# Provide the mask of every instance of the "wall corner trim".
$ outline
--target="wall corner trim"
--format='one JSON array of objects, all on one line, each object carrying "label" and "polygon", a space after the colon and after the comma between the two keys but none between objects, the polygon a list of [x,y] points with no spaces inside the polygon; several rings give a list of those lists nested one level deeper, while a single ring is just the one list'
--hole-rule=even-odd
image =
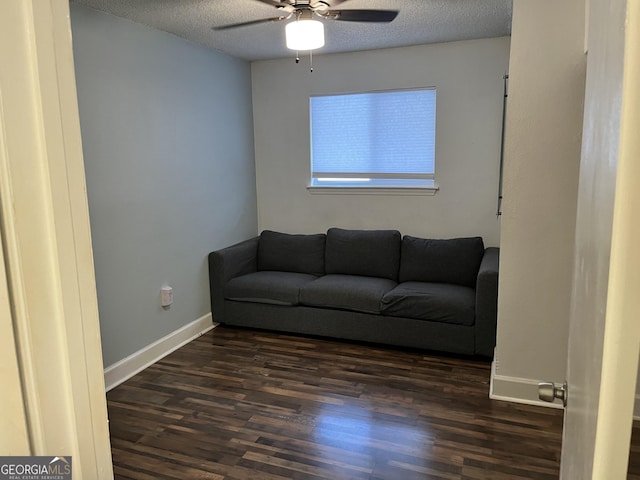
[{"label": "wall corner trim", "polygon": [[105,368],[104,372],[105,388],[107,392],[111,390],[164,357],[198,337],[213,329],[217,324],[213,323],[211,312],[203,316],[172,332],[123,359]]},{"label": "wall corner trim", "polygon": [[494,359],[492,363],[489,396],[491,399],[544,407],[562,409],[563,407],[561,403],[550,403],[544,402],[538,399],[538,386],[539,380],[500,375],[496,373],[496,363]]}]

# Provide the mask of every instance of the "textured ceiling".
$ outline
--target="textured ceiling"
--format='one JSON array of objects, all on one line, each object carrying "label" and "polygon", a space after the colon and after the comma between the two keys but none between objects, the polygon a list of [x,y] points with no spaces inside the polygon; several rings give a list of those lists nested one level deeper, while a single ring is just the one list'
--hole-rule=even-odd
[{"label": "textured ceiling", "polygon": [[[510,34],[511,24],[512,0],[346,0],[337,9],[397,9],[400,13],[392,23],[382,24],[344,22],[324,20],[326,45],[313,53],[317,54],[354,51],[452,41],[503,36]],[[278,16],[279,12],[276,8],[255,0],[70,0],[77,3],[165,31],[213,49],[247,60],[272,59],[294,55],[284,45],[284,21],[243,27],[221,31],[213,31],[211,27]]]}]

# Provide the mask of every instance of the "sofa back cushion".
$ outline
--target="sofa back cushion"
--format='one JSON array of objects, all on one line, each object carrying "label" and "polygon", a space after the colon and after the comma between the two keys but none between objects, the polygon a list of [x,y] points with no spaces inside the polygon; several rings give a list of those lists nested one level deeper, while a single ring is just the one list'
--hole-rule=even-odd
[{"label": "sofa back cushion", "polygon": [[265,230],[260,235],[257,257],[257,267],[259,271],[276,271],[302,273],[320,276],[324,274],[325,254],[325,234],[289,234]]},{"label": "sofa back cushion", "polygon": [[397,281],[400,261],[400,252],[401,234],[395,230],[348,230],[336,228],[332,228],[327,231],[325,269],[327,274],[342,274],[367,276],[385,278]]},{"label": "sofa back cushion", "polygon": [[479,268],[484,252],[484,245],[481,237],[446,239],[425,239],[405,235],[402,240],[400,273],[399,278],[400,282],[414,281],[436,283],[446,283],[460,285],[475,288],[476,280]]}]

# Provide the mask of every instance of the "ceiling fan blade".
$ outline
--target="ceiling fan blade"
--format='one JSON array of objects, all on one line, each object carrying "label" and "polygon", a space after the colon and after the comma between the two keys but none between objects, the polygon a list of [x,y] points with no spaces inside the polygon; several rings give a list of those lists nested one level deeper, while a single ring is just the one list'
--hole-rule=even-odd
[{"label": "ceiling fan blade", "polygon": [[277,8],[288,12],[292,12],[295,11],[295,7],[289,2],[285,0],[279,1],[281,0],[255,0],[257,1]]},{"label": "ceiling fan blade", "polygon": [[244,22],[243,22],[216,27],[212,27],[212,30],[217,31],[221,31],[241,27],[266,23],[281,21],[286,19],[290,16],[278,16],[280,17],[275,17]]},{"label": "ceiling fan blade", "polygon": [[275,7],[280,7],[287,6],[290,4],[287,2],[282,2],[278,0],[255,0]]},{"label": "ceiling fan blade", "polygon": [[329,10],[321,16],[328,18],[341,21],[362,22],[374,22],[387,23],[393,21],[400,11],[395,10],[364,10],[361,9],[357,10]]}]

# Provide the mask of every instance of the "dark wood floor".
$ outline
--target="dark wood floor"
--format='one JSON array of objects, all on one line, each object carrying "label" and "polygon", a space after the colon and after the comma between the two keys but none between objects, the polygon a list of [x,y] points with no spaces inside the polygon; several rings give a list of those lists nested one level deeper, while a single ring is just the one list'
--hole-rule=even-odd
[{"label": "dark wood floor", "polygon": [[216,479],[220,480],[335,479],[405,480],[418,479],[481,480],[558,479],[562,423],[562,411],[488,400],[490,365],[488,361],[432,355],[418,352],[228,328],[219,326],[121,385],[107,394],[114,467],[117,479]]}]

